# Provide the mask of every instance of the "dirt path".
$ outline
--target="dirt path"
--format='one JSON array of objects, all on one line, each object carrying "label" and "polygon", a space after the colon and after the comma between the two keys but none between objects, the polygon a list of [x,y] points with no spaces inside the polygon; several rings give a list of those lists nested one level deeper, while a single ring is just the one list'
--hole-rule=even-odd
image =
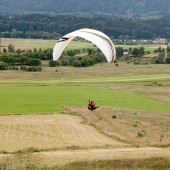
[{"label": "dirt path", "polygon": [[41,164],[45,164],[48,166],[61,165],[77,161],[86,161],[105,160],[114,160],[133,159],[142,159],[157,158],[161,157],[170,159],[170,148],[163,149],[159,148],[145,147],[147,148],[125,148],[105,149],[96,149],[84,150],[64,151],[46,152],[36,153],[32,154],[32,158],[35,160],[37,159]]},{"label": "dirt path", "polygon": [[91,162],[103,160],[105,161],[110,160],[122,160],[120,161],[127,160],[132,160],[130,161],[141,160],[153,159],[164,158],[170,161],[170,148],[162,148],[146,147],[144,148],[122,148],[106,149],[102,149],[70,150],[64,150],[45,152],[40,152],[28,154],[19,155],[13,154],[0,154],[0,165],[5,162],[9,162],[9,165],[14,165],[15,167],[20,166],[24,166],[28,163],[34,164],[37,166],[42,166],[40,167],[47,166],[47,167],[62,166],[71,163],[76,162],[93,161]]}]

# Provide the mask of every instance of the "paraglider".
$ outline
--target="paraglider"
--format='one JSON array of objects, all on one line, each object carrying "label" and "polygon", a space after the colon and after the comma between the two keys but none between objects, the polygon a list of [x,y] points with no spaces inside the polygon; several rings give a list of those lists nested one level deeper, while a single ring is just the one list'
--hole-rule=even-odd
[{"label": "paraglider", "polygon": [[109,64],[115,60],[116,56],[116,51],[114,46],[111,40],[108,36],[101,32],[93,29],[89,29],[85,28],[87,29],[80,29],[72,32],[64,36],[58,40],[54,48],[53,53],[53,61],[55,61],[59,59],[62,53],[69,43],[76,37],[80,37],[85,39],[93,43],[94,44],[102,51],[106,58]]},{"label": "paraglider", "polygon": [[88,108],[91,112],[92,111],[98,108],[100,106],[96,106],[96,102],[95,104],[94,101],[90,101],[89,99]]},{"label": "paraglider", "polygon": [[[113,62],[116,58],[116,51],[114,46],[111,40],[107,35],[100,31],[92,29],[84,28],[86,29],[80,29],[67,34],[58,40],[53,50],[53,61],[57,61],[60,57],[62,53],[64,50],[74,38],[79,37],[83,38],[89,41],[98,47],[102,52],[106,58],[108,63],[109,63]],[[98,108],[94,102],[89,100],[88,107],[89,110],[92,111]]]}]

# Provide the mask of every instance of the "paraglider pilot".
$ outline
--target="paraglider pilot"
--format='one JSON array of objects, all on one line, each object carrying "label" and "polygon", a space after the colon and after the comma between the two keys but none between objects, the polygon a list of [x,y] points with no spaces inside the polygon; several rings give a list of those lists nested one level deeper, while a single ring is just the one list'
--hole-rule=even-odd
[{"label": "paraglider pilot", "polygon": [[96,102],[95,104],[94,101],[90,101],[89,99],[88,108],[91,112],[92,111],[98,108],[100,106],[96,106]]}]

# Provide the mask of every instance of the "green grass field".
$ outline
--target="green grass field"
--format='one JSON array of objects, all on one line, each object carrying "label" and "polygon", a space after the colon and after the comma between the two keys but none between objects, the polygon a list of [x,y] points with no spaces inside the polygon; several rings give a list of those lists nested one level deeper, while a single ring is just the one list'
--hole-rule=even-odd
[{"label": "green grass field", "polygon": [[47,113],[67,111],[62,107],[71,105],[78,106],[86,106],[89,99],[92,99],[96,101],[98,105],[103,106],[108,106],[128,108],[135,109],[147,110],[156,111],[163,111],[170,112],[170,107],[169,103],[166,103],[154,100],[148,98],[143,96],[137,95],[131,92],[122,91],[118,90],[113,90],[105,88],[94,87],[78,86],[27,86],[5,85],[6,86],[0,85],[0,96],[1,94],[0,103],[0,114],[20,114],[43,113]]}]

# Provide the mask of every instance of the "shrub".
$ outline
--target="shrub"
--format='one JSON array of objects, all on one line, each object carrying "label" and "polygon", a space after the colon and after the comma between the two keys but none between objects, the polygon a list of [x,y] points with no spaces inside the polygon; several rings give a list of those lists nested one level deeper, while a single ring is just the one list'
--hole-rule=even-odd
[{"label": "shrub", "polygon": [[117,64],[116,62],[115,66],[119,66],[118,62]]},{"label": "shrub", "polygon": [[168,52],[167,55],[168,58],[170,58],[170,52]]},{"label": "shrub", "polygon": [[8,64],[4,62],[0,61],[0,70],[7,70],[8,68]]},{"label": "shrub", "polygon": [[33,72],[41,71],[43,69],[40,67],[32,66],[28,66],[30,67],[27,67],[26,71]]},{"label": "shrub", "polygon": [[146,131],[144,130],[140,131],[142,132],[138,132],[138,137],[142,137],[146,135]]},{"label": "shrub", "polygon": [[136,124],[134,124],[133,127],[138,127],[138,125]]},{"label": "shrub", "polygon": [[135,60],[134,63],[134,65],[140,65],[140,61],[139,60]]},{"label": "shrub", "polygon": [[19,70],[19,67],[17,66],[12,66],[10,67],[9,68],[9,69],[14,70]]},{"label": "shrub", "polygon": [[42,71],[42,67],[38,66],[40,67],[37,67],[37,71]]},{"label": "shrub", "polygon": [[81,61],[77,60],[74,60],[73,62],[73,66],[78,67],[82,67]]},{"label": "shrub", "polygon": [[39,59],[29,58],[27,64],[28,65],[33,66],[37,66],[41,65],[41,60]]},{"label": "shrub", "polygon": [[27,70],[27,66],[23,65],[21,67],[20,65],[20,70],[26,71]]},{"label": "shrub", "polygon": [[169,64],[170,64],[170,57],[166,58],[166,63]]},{"label": "shrub", "polygon": [[2,150],[1,149],[0,154],[7,154],[8,152],[4,150]]},{"label": "shrub", "polygon": [[138,132],[138,137],[143,137],[143,133],[142,132]]},{"label": "shrub", "polygon": [[116,115],[112,115],[112,119],[116,119]]},{"label": "shrub", "polygon": [[51,67],[55,67],[57,65],[56,61],[50,60],[49,63],[50,68]]},{"label": "shrub", "polygon": [[60,61],[62,66],[66,66],[70,65],[70,64],[68,59],[63,59],[61,60]]}]

